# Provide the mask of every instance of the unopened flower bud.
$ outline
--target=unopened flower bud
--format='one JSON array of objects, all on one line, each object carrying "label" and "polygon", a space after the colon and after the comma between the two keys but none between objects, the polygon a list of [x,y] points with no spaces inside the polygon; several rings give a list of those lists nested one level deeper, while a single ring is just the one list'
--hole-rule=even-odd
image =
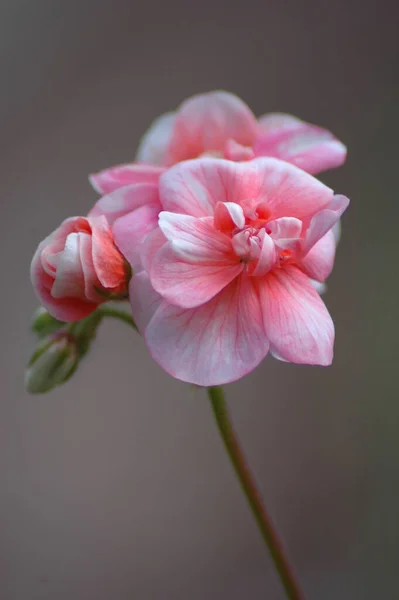
[{"label": "unopened flower bud", "polygon": [[65,382],[73,373],[78,363],[78,353],[76,343],[74,339],[67,331],[54,334],[47,337],[41,341],[33,354],[25,373],[25,386],[27,391],[33,394],[44,393]]}]

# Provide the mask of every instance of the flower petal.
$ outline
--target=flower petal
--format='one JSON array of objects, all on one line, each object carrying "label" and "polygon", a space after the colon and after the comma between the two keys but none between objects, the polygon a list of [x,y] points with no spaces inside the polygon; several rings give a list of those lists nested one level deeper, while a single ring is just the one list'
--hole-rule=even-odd
[{"label": "flower petal", "polygon": [[84,277],[80,257],[80,253],[79,248],[80,244],[79,233],[73,232],[67,236],[64,249],[60,256],[57,266],[56,276],[51,291],[53,298],[60,298],[64,297],[77,298],[84,296]]},{"label": "flower petal", "polygon": [[326,365],[331,364],[333,356],[334,326],[331,318],[323,302],[311,284],[308,277],[295,267],[289,266],[281,269],[276,269],[259,282],[259,286],[263,312],[265,332],[276,353],[286,360],[294,363]]},{"label": "flower petal", "polygon": [[233,202],[218,202],[215,207],[214,216],[214,225],[219,231],[231,232],[237,228],[242,229],[245,225],[245,216],[241,206]]},{"label": "flower petal", "polygon": [[104,215],[108,222],[111,226],[115,220],[125,215],[142,206],[149,204],[159,204],[159,210],[162,210],[159,201],[158,184],[143,183],[141,184],[134,184],[120,188],[98,200],[89,213],[89,217]]},{"label": "flower petal", "polygon": [[140,254],[142,245],[147,235],[158,227],[159,204],[149,204],[142,206],[126,215],[116,220],[113,226],[112,231],[116,245],[134,270],[135,271],[141,270],[142,266]]},{"label": "flower petal", "polygon": [[274,158],[258,158],[251,161],[237,163],[220,159],[202,158],[178,164],[166,171],[160,178],[160,201],[166,211],[188,214],[196,217],[213,216],[216,204],[220,202],[235,202],[247,208],[249,199],[254,208],[260,204],[270,210],[272,219],[289,216],[300,219],[309,218],[328,204],[333,196],[332,190],[313,177],[294,166]]},{"label": "flower petal", "polygon": [[186,100],[178,109],[169,148],[167,155],[167,161],[169,165],[188,159],[197,157],[208,151],[218,151],[223,152],[226,142],[230,138],[244,146],[252,146],[257,130],[257,122],[252,112],[246,104],[235,95],[221,91],[217,91],[195,96]]},{"label": "flower petal", "polygon": [[259,258],[255,268],[251,274],[252,276],[256,276],[258,277],[263,276],[270,271],[270,269],[274,266],[276,259],[276,252],[275,245],[272,239],[268,234],[264,232],[263,237],[261,249]]},{"label": "flower petal", "polygon": [[329,131],[307,123],[289,115],[271,114],[260,118],[259,123],[263,132],[257,139],[254,145],[254,153],[258,156],[273,156],[287,161],[298,166],[309,173],[316,174],[328,169],[337,167],[343,164],[346,158],[346,147],[332,135]]},{"label": "flower petal", "polygon": [[252,278],[243,275],[236,279],[213,299],[204,305],[191,309],[183,309],[169,304],[165,301],[161,304],[145,331],[145,338],[153,358],[170,374],[180,380],[203,386],[219,385],[239,379],[254,369],[262,360],[269,350],[269,343],[264,333],[259,298]]},{"label": "flower petal", "polygon": [[135,184],[150,183],[157,184],[160,176],[164,169],[163,168],[145,164],[132,163],[114,166],[89,176],[89,180],[93,188],[100,194],[108,194],[124,186]]},{"label": "flower petal", "polygon": [[92,252],[94,268],[101,284],[105,288],[113,288],[116,292],[120,286],[123,287],[126,283],[126,272],[124,259],[122,255],[115,246],[113,236],[108,223],[104,216],[88,218],[92,229]]},{"label": "flower petal", "polygon": [[306,231],[302,246],[302,252],[305,256],[309,251],[337,222],[349,204],[349,199],[341,195],[335,195],[324,209],[315,214],[311,220],[309,226]]},{"label": "flower petal", "polygon": [[140,254],[141,263],[144,269],[148,272],[151,272],[152,264],[158,252],[164,244],[168,241],[160,228],[158,227],[152,232],[148,234],[143,243],[141,247]]},{"label": "flower petal", "polygon": [[134,321],[140,333],[143,334],[148,324],[151,320],[160,305],[163,301],[163,298],[156,292],[152,286],[148,275],[144,270],[139,273],[132,276],[129,286],[129,297]]},{"label": "flower petal", "polygon": [[224,157],[229,160],[236,161],[244,161],[253,159],[255,156],[253,149],[249,146],[245,146],[239,143],[232,139],[228,139],[225,145],[223,153]]},{"label": "flower petal", "polygon": [[152,124],[148,130],[141,139],[137,153],[136,158],[138,161],[155,165],[166,165],[166,155],[175,122],[175,112],[170,112],[158,117]]},{"label": "flower petal", "polygon": [[336,248],[336,243],[333,230],[331,229],[317,242],[300,262],[299,267],[311,278],[319,282],[324,282],[330,274],[333,268]]},{"label": "flower petal", "polygon": [[231,262],[231,257],[235,256],[232,250],[231,239],[225,234],[215,229],[211,218],[200,219],[187,215],[183,215],[164,211],[159,214],[159,226],[168,240],[171,242],[173,249],[182,259],[192,263],[214,261],[221,262]]},{"label": "flower petal", "polygon": [[155,256],[150,273],[151,282],[155,290],[163,296],[169,303],[185,308],[190,308],[202,305],[210,300],[240,274],[244,267],[237,259],[229,262],[223,259],[210,261],[188,262],[181,258],[173,249],[172,243],[170,242],[163,246]]}]

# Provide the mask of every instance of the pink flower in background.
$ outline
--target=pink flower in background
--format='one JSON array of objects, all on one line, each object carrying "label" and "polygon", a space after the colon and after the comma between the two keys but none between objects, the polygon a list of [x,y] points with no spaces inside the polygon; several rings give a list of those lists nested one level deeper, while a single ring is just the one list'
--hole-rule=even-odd
[{"label": "pink flower in background", "polygon": [[79,320],[89,315],[98,305],[114,295],[123,295],[127,293],[127,276],[126,261],[115,245],[109,224],[104,216],[90,217],[74,217],[67,219],[49,236],[40,243],[33,258],[31,266],[31,278],[36,293],[45,308],[57,319],[69,322]]},{"label": "pink flower in background", "polygon": [[225,158],[235,161],[246,161],[258,156],[267,156],[276,157],[296,165],[312,174],[342,165],[346,157],[346,148],[329,131],[307,123],[293,116],[278,113],[265,115],[257,120],[247,105],[235,95],[221,91],[194,96],[184,101],[176,112],[168,113],[156,119],[142,139],[137,154],[137,163],[116,166],[92,175],[90,180],[94,188],[101,193],[107,194],[124,185],[140,183],[156,183],[165,167],[169,167],[181,161],[206,155]]},{"label": "pink flower in background", "polygon": [[140,250],[132,241],[131,227],[140,208],[114,222],[115,241],[130,262],[136,264],[139,251],[142,268],[131,280],[130,294],[133,316],[146,341],[153,358],[170,374],[181,380],[205,386],[221,384],[238,379],[255,368],[270,350],[278,357],[291,362],[330,365],[333,355],[334,327],[327,309],[310,281],[324,282],[333,267],[335,244],[332,228],[348,205],[348,200],[342,196],[334,196],[332,190],[308,174],[289,164],[273,158],[263,158],[241,163],[204,158],[185,162],[169,169],[159,180],[159,198],[162,209],[156,229],[151,225]]}]

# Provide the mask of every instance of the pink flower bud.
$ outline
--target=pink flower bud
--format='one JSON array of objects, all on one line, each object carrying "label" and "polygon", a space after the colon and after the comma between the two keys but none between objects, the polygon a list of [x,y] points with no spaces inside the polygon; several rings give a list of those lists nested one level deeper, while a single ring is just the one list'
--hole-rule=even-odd
[{"label": "pink flower bud", "polygon": [[49,236],[39,244],[31,263],[31,280],[36,293],[44,307],[57,319],[68,322],[76,321],[86,317],[101,303],[109,299],[127,294],[127,287],[129,276],[126,261],[115,245],[109,224],[104,216],[94,217],[74,217],[67,219]]}]

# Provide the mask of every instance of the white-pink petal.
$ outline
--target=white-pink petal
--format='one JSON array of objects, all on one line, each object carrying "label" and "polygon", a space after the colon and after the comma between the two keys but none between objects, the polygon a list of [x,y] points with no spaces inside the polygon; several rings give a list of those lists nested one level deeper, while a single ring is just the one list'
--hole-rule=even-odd
[{"label": "white-pink petal", "polygon": [[313,216],[308,227],[303,241],[302,250],[302,254],[306,255],[309,251],[338,221],[343,213],[349,205],[349,199],[341,195],[335,195],[325,207]]},{"label": "white-pink petal", "polygon": [[228,262],[224,259],[211,261],[187,262],[174,252],[170,241],[160,249],[153,260],[150,275],[151,282],[154,288],[166,300],[172,304],[185,308],[196,307],[206,303],[222,290],[235,278],[240,274],[244,267],[238,260]]},{"label": "white-pink petal", "polygon": [[223,152],[227,140],[231,138],[243,146],[251,146],[255,138],[258,127],[257,122],[251,110],[241,99],[230,93],[222,91],[217,91],[195,96],[184,101],[177,111],[175,121],[167,154],[167,163],[170,165],[180,161],[196,157],[208,151],[218,151]]},{"label": "white-pink petal", "polygon": [[74,297],[78,298],[84,296],[85,282],[80,257],[80,233],[74,233],[69,234],[65,242],[65,246],[57,265],[57,272],[51,292],[53,298]]},{"label": "white-pink petal", "polygon": [[150,183],[157,184],[160,176],[164,169],[159,167],[148,164],[130,163],[115,166],[90,175],[89,180],[93,188],[100,194],[108,194],[124,186],[135,184]]},{"label": "white-pink petal", "polygon": [[262,133],[258,136],[254,146],[254,153],[258,156],[273,156],[287,161],[312,174],[317,174],[322,171],[342,165],[346,158],[346,147],[328,131],[300,120],[290,115],[272,114],[260,118],[259,122]]},{"label": "white-pink petal", "polygon": [[274,242],[271,237],[263,231],[262,241],[261,245],[260,254],[255,268],[251,274],[252,276],[259,277],[263,276],[271,270],[275,264],[276,260],[276,250]]},{"label": "white-pink petal", "polygon": [[304,364],[330,365],[333,357],[334,327],[332,320],[323,302],[306,275],[293,266],[287,266],[284,268],[276,269],[261,280],[258,280],[266,334],[276,353],[289,362]]},{"label": "white-pink petal", "polygon": [[269,209],[274,219],[288,215],[299,219],[309,218],[326,206],[333,197],[333,191],[316,179],[295,166],[274,158],[265,158],[261,157],[247,162],[237,163],[220,159],[203,158],[180,163],[165,172],[160,179],[160,201],[165,210],[199,217],[206,216],[213,216],[217,202],[234,202],[246,207],[249,200],[253,208],[260,204]]},{"label": "white-pink petal", "polygon": [[117,219],[129,213],[142,206],[150,204],[159,206],[158,211],[162,210],[159,201],[158,184],[144,183],[141,184],[135,184],[123,187],[116,190],[111,193],[104,196],[96,203],[89,213],[89,217],[104,215],[111,226]]},{"label": "white-pink petal", "polygon": [[167,153],[171,138],[176,118],[174,111],[160,116],[154,121],[148,130],[141,139],[137,153],[136,159],[144,163],[150,163],[154,165],[165,165],[167,161]]},{"label": "white-pink petal", "polygon": [[236,279],[213,299],[200,307],[189,309],[184,309],[169,304],[165,301],[161,304],[145,330],[145,338],[153,358],[169,373],[175,378],[191,383],[203,386],[219,385],[239,379],[256,367],[268,352],[269,344],[264,332],[259,298],[252,279],[244,275]]},{"label": "white-pink petal", "polygon": [[333,268],[336,248],[336,243],[333,230],[331,229],[317,242],[299,263],[299,267],[311,278],[320,282],[324,282],[330,274]]},{"label": "white-pink petal", "polygon": [[214,224],[215,228],[221,231],[232,231],[236,228],[242,229],[245,225],[245,216],[242,207],[236,203],[232,202],[218,202],[215,207],[214,216]]},{"label": "white-pink petal", "polygon": [[158,226],[159,205],[150,204],[141,207],[116,220],[112,229],[115,243],[135,272],[142,269],[141,260],[141,248],[144,241],[148,234],[155,230]]},{"label": "white-pink petal", "polygon": [[231,239],[226,234],[215,229],[212,218],[199,219],[194,217],[164,211],[159,214],[159,226],[165,236],[171,243],[173,249],[180,258],[188,262],[231,261],[233,255],[231,243]]},{"label": "white-pink petal", "polygon": [[135,323],[140,333],[144,335],[145,330],[155,313],[163,301],[162,297],[156,292],[151,284],[149,276],[145,271],[136,274],[131,278],[129,286],[129,297],[132,310],[132,315]]}]

